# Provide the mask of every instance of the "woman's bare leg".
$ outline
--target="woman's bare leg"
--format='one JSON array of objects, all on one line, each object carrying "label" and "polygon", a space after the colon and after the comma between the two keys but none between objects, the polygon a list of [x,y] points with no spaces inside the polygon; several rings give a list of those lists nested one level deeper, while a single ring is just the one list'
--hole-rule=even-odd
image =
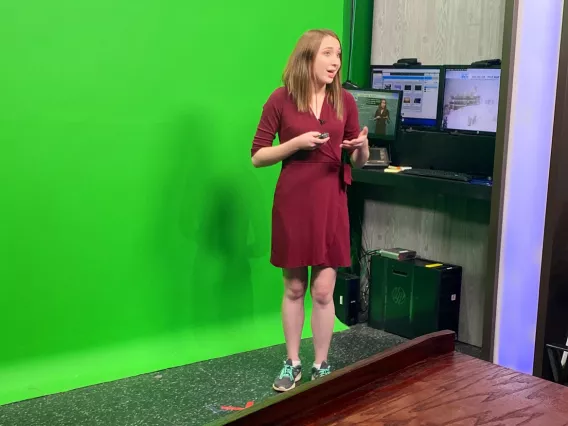
[{"label": "woman's bare leg", "polygon": [[325,267],[312,267],[311,286],[311,294],[313,302],[313,309],[311,322],[312,328],[315,353],[315,364],[320,365],[323,361],[327,361],[328,354],[332,337],[335,318],[335,309],[333,300],[333,296],[337,274],[335,268]]},{"label": "woman's bare leg", "polygon": [[302,331],[304,323],[304,302],[308,281],[308,272],[307,268],[299,268],[295,269],[283,269],[284,287],[284,293],[282,305],[282,319],[287,350],[287,357],[293,361],[299,361],[299,351]]}]

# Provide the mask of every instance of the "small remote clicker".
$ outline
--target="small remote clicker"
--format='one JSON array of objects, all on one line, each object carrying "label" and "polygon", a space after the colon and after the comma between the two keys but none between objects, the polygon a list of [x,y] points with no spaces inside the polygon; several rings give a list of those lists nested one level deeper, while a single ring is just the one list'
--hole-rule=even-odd
[{"label": "small remote clicker", "polygon": [[320,139],[324,139],[329,137],[329,134],[327,133],[323,133],[319,135],[318,138]]}]

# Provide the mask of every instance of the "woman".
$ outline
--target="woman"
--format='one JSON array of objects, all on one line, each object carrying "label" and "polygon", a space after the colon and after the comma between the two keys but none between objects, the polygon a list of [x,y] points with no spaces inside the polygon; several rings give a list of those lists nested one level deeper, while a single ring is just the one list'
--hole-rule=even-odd
[{"label": "woman", "polygon": [[387,108],[387,104],[385,99],[381,99],[380,104],[375,113],[374,119],[376,122],[375,135],[386,135],[386,127],[389,122],[390,124],[390,114]]},{"label": "woman", "polygon": [[[281,172],[275,190],[272,218],[272,240],[271,263],[283,270],[284,290],[282,305],[282,318],[288,358],[272,387],[279,392],[293,389],[302,376],[299,350],[304,318],[304,298],[308,283],[308,267],[311,267],[311,291],[313,310],[311,321],[315,351],[315,360],[312,370],[312,379],[328,374],[330,370],[327,358],[332,336],[335,316],[333,297],[337,268],[350,265],[350,240],[346,188],[351,182],[351,168],[342,162],[343,152],[348,153],[353,166],[362,167],[369,158],[367,127],[360,131],[357,108],[353,97],[341,87],[339,71],[341,67],[341,47],[338,37],[329,30],[312,30],[304,34],[298,42],[289,60],[283,76],[284,87],[275,90],[265,104],[252,146],[252,162],[255,167],[266,167],[282,162]],[[276,133],[281,143],[272,147]]]}]

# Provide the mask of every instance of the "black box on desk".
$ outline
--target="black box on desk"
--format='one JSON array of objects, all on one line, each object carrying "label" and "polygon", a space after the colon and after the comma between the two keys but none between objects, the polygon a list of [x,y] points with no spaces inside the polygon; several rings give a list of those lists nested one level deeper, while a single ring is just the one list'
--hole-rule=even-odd
[{"label": "black box on desk", "polygon": [[334,292],[334,301],[336,317],[344,324],[349,326],[357,324],[358,320],[360,305],[360,280],[358,276],[340,272],[338,272]]},{"label": "black box on desk", "polygon": [[391,259],[376,255],[371,258],[371,274],[369,288],[369,325],[374,328],[381,329],[387,332],[408,338],[414,338],[422,335],[441,330],[451,330],[458,334],[459,316],[461,293],[462,270],[460,266],[446,264],[419,258],[402,261]]}]

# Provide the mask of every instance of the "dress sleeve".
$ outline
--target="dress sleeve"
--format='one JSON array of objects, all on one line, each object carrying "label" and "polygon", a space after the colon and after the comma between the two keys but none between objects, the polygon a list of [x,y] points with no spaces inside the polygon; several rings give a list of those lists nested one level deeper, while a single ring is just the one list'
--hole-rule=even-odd
[{"label": "dress sleeve", "polygon": [[345,121],[344,136],[344,140],[350,140],[354,139],[358,137],[361,130],[360,127],[358,111],[356,103],[352,95],[348,92],[344,90],[344,109]]},{"label": "dress sleeve", "polygon": [[274,139],[280,128],[280,124],[282,109],[282,103],[280,100],[280,96],[279,89],[270,95],[264,106],[258,126],[253,140],[251,152],[251,157],[255,155],[257,151],[263,148],[272,146]]}]

